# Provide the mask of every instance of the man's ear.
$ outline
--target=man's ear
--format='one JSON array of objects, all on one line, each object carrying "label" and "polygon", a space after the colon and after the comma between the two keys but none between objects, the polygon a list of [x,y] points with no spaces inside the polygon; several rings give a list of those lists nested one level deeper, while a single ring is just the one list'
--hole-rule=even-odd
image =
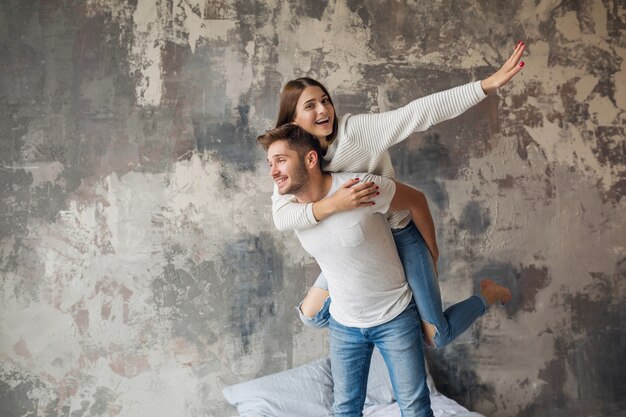
[{"label": "man's ear", "polygon": [[314,168],[319,161],[318,160],[318,155],[316,151],[312,150],[310,150],[305,156],[305,162],[307,167],[310,168]]}]

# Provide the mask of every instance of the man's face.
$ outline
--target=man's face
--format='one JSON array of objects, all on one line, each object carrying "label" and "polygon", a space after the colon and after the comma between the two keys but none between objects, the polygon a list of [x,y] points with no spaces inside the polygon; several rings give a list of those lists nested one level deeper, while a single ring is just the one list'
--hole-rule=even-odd
[{"label": "man's face", "polygon": [[267,152],[270,174],[277,186],[279,194],[297,194],[308,182],[309,178],[309,174],[303,162],[296,151],[290,149],[285,140],[279,140],[270,145]]}]

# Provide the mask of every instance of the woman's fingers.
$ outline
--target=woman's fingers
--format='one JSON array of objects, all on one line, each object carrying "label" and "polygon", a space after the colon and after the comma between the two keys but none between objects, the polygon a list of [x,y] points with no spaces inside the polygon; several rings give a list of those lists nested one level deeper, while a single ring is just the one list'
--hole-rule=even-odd
[{"label": "woman's fingers", "polygon": [[362,190],[357,193],[357,200],[359,205],[362,206],[373,205],[374,203],[373,199],[380,194],[377,186],[373,186]]},{"label": "woman's fingers", "polygon": [[507,61],[503,67],[508,71],[514,70],[516,69],[525,49],[525,45],[521,40],[517,45],[514,51]]},{"label": "woman's fingers", "polygon": [[368,206],[373,204],[372,198],[378,195],[378,186],[373,182],[366,182],[360,183],[360,178],[356,178],[346,181],[342,186],[342,188],[349,189],[349,197],[350,199],[356,207]]},{"label": "woman's fingers", "polygon": [[509,66],[513,65],[515,58],[520,49],[521,44],[518,43],[515,48],[513,52],[504,64],[504,66]]},{"label": "woman's fingers", "polygon": [[353,187],[354,195],[355,202],[360,206],[365,206],[373,204],[372,200],[375,196],[379,194],[378,189],[374,182],[367,182],[369,183],[364,183],[357,186]]},{"label": "woman's fingers", "polygon": [[343,184],[342,183],[342,188],[351,188],[354,193],[358,193],[363,191],[366,190],[371,190],[371,189],[376,187],[375,183],[373,182],[364,182],[359,184],[360,180],[359,178],[354,178],[347,181]]},{"label": "woman's fingers", "polygon": [[519,41],[512,55],[512,58],[517,59],[521,56],[524,50],[526,45],[521,41]]},{"label": "woman's fingers", "polygon": [[354,178],[347,180],[343,185],[342,183],[342,188],[350,188],[356,184],[359,183],[360,179],[358,178]]},{"label": "woman's fingers", "polygon": [[491,76],[481,82],[481,85],[486,94],[495,92],[499,88],[511,80],[524,66],[524,62],[520,61],[526,46],[522,41],[519,41],[511,55],[498,71]]},{"label": "woman's fingers", "polygon": [[366,182],[368,183],[363,183],[356,186],[351,187],[356,193],[371,192],[371,191],[376,189],[377,188],[374,182]]}]

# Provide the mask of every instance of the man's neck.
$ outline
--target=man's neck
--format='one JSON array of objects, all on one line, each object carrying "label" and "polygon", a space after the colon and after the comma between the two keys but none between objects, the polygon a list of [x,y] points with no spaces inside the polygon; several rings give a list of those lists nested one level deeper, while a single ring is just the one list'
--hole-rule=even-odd
[{"label": "man's neck", "polygon": [[299,203],[313,203],[322,200],[328,193],[332,185],[332,174],[323,172],[319,175],[311,176],[306,186],[299,192],[295,194],[295,196]]}]

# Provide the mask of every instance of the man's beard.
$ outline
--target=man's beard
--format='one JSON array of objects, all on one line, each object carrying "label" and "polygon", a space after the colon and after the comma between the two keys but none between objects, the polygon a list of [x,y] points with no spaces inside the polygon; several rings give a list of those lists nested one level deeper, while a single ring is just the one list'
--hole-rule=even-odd
[{"label": "man's beard", "polygon": [[296,194],[302,190],[309,182],[309,174],[304,164],[303,160],[299,161],[299,165],[295,171],[290,177],[290,184],[287,189],[286,188],[281,194]]}]

